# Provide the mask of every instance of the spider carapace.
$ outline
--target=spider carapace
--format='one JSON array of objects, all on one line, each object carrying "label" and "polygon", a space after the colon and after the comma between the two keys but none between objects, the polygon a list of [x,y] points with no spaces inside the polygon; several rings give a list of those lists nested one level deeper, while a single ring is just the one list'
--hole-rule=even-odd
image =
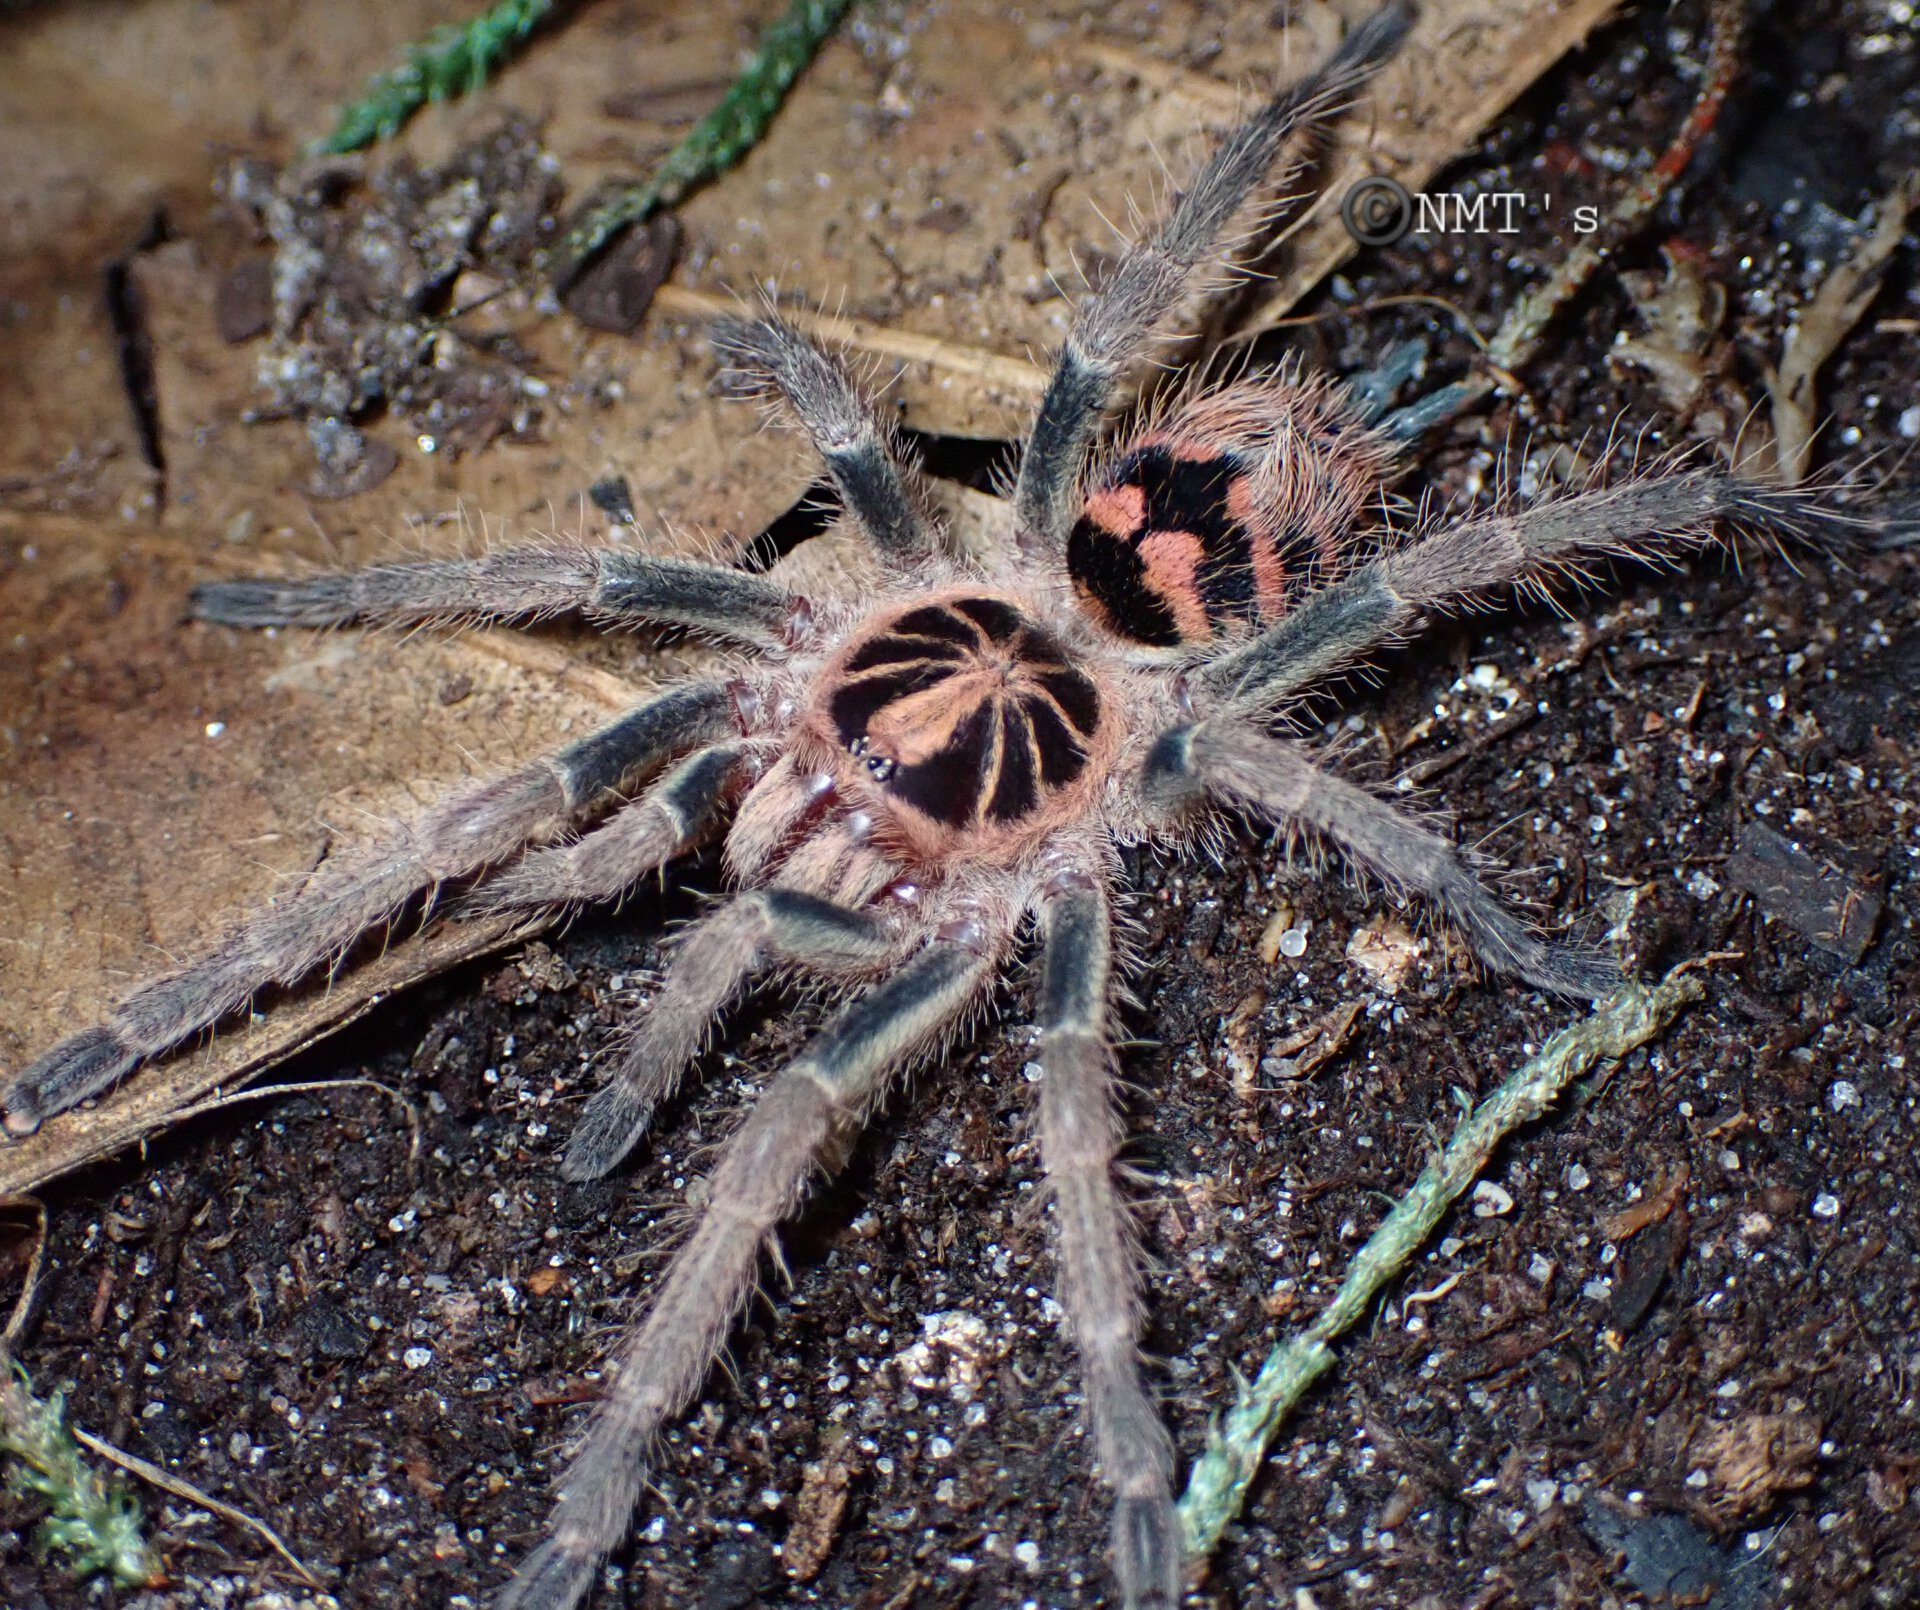
[{"label": "spider carapace", "polygon": [[970,851],[1005,857],[1031,844],[1057,823],[1083,813],[1087,794],[1100,783],[1113,748],[1110,700],[1056,637],[1017,601],[967,588],[884,615],[850,641],[826,671],[813,730],[848,758],[836,766],[854,792],[876,788],[905,847],[932,858],[951,854],[958,834]]}]

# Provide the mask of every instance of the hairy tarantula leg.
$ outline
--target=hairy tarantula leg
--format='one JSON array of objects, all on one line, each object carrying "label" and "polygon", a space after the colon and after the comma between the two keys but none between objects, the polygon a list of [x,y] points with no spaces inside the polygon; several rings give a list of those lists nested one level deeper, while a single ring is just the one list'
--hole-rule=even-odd
[{"label": "hairy tarantula leg", "polygon": [[1571,494],[1521,512],[1489,515],[1444,528],[1362,565],[1343,581],[1318,591],[1266,632],[1198,672],[1207,692],[1240,708],[1256,707],[1295,694],[1363,659],[1370,651],[1403,637],[1427,610],[1470,601],[1490,591],[1589,556],[1655,554],[1706,544],[1720,522],[1732,521],[1786,533],[1815,512],[1803,494],[1754,486],[1715,468],[1702,468],[1629,481],[1617,487]]},{"label": "hairy tarantula leg", "polygon": [[659,993],[630,1050],[611,1080],[589,1101],[571,1139],[562,1171],[571,1180],[595,1179],[616,1165],[642,1136],[660,1102],[669,1098],[717,1018],[754,974],[772,959],[818,974],[843,977],[873,972],[894,951],[891,928],[878,918],[795,890],[768,890],[745,894],[692,928],[678,945]]},{"label": "hairy tarantula leg", "polygon": [[191,592],[190,611],[198,619],[234,626],[327,626],[359,620],[386,622],[465,622],[534,617],[574,610],[603,621],[687,626],[767,649],[786,646],[791,623],[804,607],[793,593],[760,576],[697,561],[665,560],[583,545],[526,544],[475,558],[397,563],[295,579],[251,578],[201,584]]},{"label": "hairy tarantula leg", "polygon": [[30,1135],[44,1119],[112,1085],[143,1061],[161,1054],[241,1007],[260,989],[272,983],[291,983],[344,952],[362,933],[394,918],[423,889],[469,875],[563,828],[578,810],[628,782],[666,752],[720,736],[733,724],[733,706],[724,684],[696,684],[653,699],[585,737],[503,778],[454,794],[384,847],[324,862],[299,891],[237,925],[202,958],[133,989],[102,1025],[72,1036],[20,1072],[0,1096],[6,1130]]},{"label": "hairy tarantula leg", "polygon": [[781,395],[823,459],[842,498],[882,558],[897,563],[913,561],[933,551],[935,523],[915,466],[902,455],[896,431],[863,394],[842,363],[784,320],[769,315],[756,320],[721,320],[713,327],[712,344],[747,380],[771,386]]},{"label": "hairy tarantula leg", "polygon": [[1080,303],[1029,436],[1014,496],[1020,540],[1042,556],[1059,557],[1078,509],[1080,471],[1113,388],[1158,325],[1184,297],[1196,274],[1213,262],[1221,235],[1262,180],[1291,133],[1338,110],[1344,98],[1391,55],[1407,31],[1412,15],[1402,0],[1394,0],[1353,31],[1323,66],[1272,98],[1257,114],[1230,133],[1154,235],[1126,250],[1107,285]]},{"label": "hairy tarantula leg", "polygon": [[1173,1444],[1141,1380],[1138,1354],[1139,1278],[1129,1213],[1112,1176],[1120,1126],[1114,1109],[1112,1055],[1107,1029],[1112,978],[1111,920],[1107,899],[1092,871],[1070,866],[1055,874],[1036,906],[1043,946],[1039,992],[1042,1156],[1053,1194],[1061,1297],[1082,1359],[1088,1413],[1103,1474],[1117,1496],[1111,1537],[1116,1575],[1126,1610],[1169,1610],[1180,1602],[1183,1579],[1182,1545],[1171,1489]]},{"label": "hairy tarantula leg", "polygon": [[458,905],[457,915],[470,916],[614,900],[646,874],[681,852],[714,820],[741,765],[743,751],[740,745],[720,745],[698,751],[666,774],[640,798],[623,807],[592,831],[574,842],[532,851],[471,891]]},{"label": "hairy tarantula leg", "polygon": [[889,1073],[955,1021],[992,979],[1007,936],[967,922],[949,939],[936,938],[897,974],[839,1012],[792,1065],[774,1080],[724,1148],[708,1180],[707,1205],[669,1267],[645,1317],[619,1350],[617,1370],[562,1483],[549,1539],[529,1558],[495,1603],[495,1610],[571,1610],[591,1589],[598,1564],[624,1537],[643,1486],[650,1445],[664,1423],[696,1392],[754,1284],[761,1250],[774,1227],[800,1205],[816,1167],[882,1094]]},{"label": "hairy tarantula leg", "polygon": [[1468,935],[1479,957],[1491,967],[1553,993],[1583,999],[1601,999],[1619,986],[1621,974],[1605,956],[1545,942],[1488,890],[1452,843],[1361,787],[1321,769],[1301,745],[1267,735],[1248,723],[1223,718],[1169,731],[1158,740],[1148,758],[1143,786],[1162,805],[1177,805],[1209,791],[1243,801],[1281,820],[1306,826],[1391,883],[1424,896]]}]

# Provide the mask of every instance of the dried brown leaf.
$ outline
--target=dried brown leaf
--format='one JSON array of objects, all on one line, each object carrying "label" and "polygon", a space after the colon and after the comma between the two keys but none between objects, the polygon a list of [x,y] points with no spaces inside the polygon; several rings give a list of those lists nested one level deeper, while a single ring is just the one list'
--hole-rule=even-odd
[{"label": "dried brown leaf", "polygon": [[1780,475],[1790,486],[1803,482],[1810,470],[1817,415],[1817,375],[1876,297],[1888,263],[1905,233],[1908,215],[1920,204],[1920,173],[1909,173],[1880,203],[1878,222],[1848,257],[1829,274],[1784,340],[1779,370],[1769,381]]}]

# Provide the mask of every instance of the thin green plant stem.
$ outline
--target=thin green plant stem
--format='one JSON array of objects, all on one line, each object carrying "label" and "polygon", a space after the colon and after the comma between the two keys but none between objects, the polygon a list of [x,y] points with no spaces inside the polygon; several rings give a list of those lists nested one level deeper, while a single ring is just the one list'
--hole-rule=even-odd
[{"label": "thin green plant stem", "polygon": [[157,1465],[108,1443],[78,1426],[69,1426],[69,1433],[82,1447],[146,1482],[248,1530],[265,1540],[310,1587],[324,1588],[325,1580],[297,1557],[281,1536],[263,1521],[219,1499]]},{"label": "thin green plant stem", "polygon": [[667,155],[648,178],[591,209],[554,248],[548,263],[550,277],[563,288],[618,231],[683,198],[697,185],[729,168],[759,141],[798,76],[837,27],[851,0],[792,0],[787,11],[761,34],[734,82],[718,102]]},{"label": "thin green plant stem", "polygon": [[554,9],[555,0],[503,0],[466,23],[443,26],[409,49],[401,66],[372,78],[360,98],[342,109],[334,130],[310,147],[315,154],[343,154],[391,137],[424,104],[474,92]]},{"label": "thin green plant stem", "polygon": [[124,1586],[153,1585],[161,1579],[160,1562],[143,1535],[141,1507],[119,1483],[102,1479],[85,1460],[67,1422],[64,1394],[57,1392],[45,1400],[35,1395],[24,1369],[0,1352],[0,1450],[13,1462],[6,1481],[17,1491],[47,1502],[51,1511],[36,1533],[44,1548],[65,1555],[72,1573],[82,1579],[108,1572]]},{"label": "thin green plant stem", "polygon": [[1704,997],[1704,985],[1682,965],[1655,986],[1627,986],[1586,1019],[1558,1032],[1461,1123],[1452,1138],[1360,1250],[1334,1299],[1309,1328],[1273,1348],[1254,1383],[1243,1388],[1235,1406],[1209,1436],[1209,1446],[1194,1468],[1178,1508],[1189,1558],[1206,1557],[1239,1510],[1279,1425],[1304,1394],[1337,1360],[1331,1344],[1363,1317],[1377,1296],[1398,1275],[1480,1173],[1505,1137],[1542,1115],[1567,1087],[1601,1061],[1617,1059],[1658,1036],[1686,1007]]}]

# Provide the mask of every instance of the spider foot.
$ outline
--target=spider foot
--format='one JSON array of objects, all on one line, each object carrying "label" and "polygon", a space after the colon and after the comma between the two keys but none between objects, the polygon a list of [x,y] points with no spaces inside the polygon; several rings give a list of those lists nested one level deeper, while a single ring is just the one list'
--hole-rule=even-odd
[{"label": "spider foot", "polygon": [[1112,1532],[1114,1564],[1125,1610],[1175,1610],[1184,1595],[1184,1555],[1176,1508],[1165,1490],[1148,1496],[1121,1496],[1115,1507]]},{"label": "spider foot", "polygon": [[1613,996],[1627,981],[1627,976],[1615,959],[1604,952],[1572,946],[1552,944],[1540,946],[1540,957],[1532,966],[1518,969],[1526,980],[1553,994],[1573,999],[1599,1002]]},{"label": "spider foot", "polygon": [[636,1093],[626,1081],[618,1079],[602,1088],[587,1104],[571,1139],[561,1169],[564,1178],[575,1183],[597,1179],[615,1167],[639,1139],[649,1125],[655,1104]]},{"label": "spider foot", "polygon": [[46,1119],[113,1085],[133,1069],[139,1059],[106,1028],[95,1028],[70,1037],[23,1070],[0,1095],[0,1121],[9,1135],[22,1139],[35,1133]]},{"label": "spider foot", "polygon": [[493,1601],[492,1610],[568,1610],[582,1602],[593,1587],[598,1556],[569,1548],[561,1538],[554,1538],[542,1544],[524,1562],[512,1580]]},{"label": "spider foot", "polygon": [[337,584],[327,585],[328,578],[317,578],[318,582],[287,581],[270,578],[247,578],[200,584],[191,590],[188,609],[194,619],[237,627],[261,627],[283,625],[333,625],[352,618],[353,609]]}]

